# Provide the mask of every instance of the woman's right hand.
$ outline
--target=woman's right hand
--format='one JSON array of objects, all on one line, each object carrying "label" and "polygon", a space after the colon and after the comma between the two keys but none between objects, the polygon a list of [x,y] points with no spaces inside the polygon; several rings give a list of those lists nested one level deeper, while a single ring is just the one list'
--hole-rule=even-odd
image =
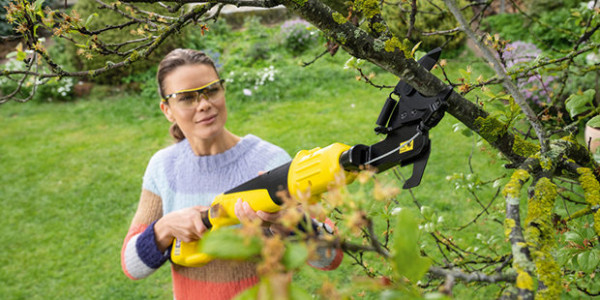
[{"label": "woman's right hand", "polygon": [[172,212],[160,218],[154,225],[155,237],[159,251],[164,252],[171,244],[175,238],[184,242],[190,242],[199,240],[202,236],[203,232],[207,230],[202,221],[201,216],[201,212],[208,210],[208,207],[204,206],[195,206]]}]

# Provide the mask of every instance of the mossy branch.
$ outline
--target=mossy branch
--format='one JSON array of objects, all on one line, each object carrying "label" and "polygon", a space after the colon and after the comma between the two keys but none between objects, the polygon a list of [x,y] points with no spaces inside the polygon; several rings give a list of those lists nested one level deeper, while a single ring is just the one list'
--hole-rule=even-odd
[{"label": "mossy branch", "polygon": [[529,179],[530,175],[526,169],[530,169],[525,166],[515,171],[511,177],[510,181],[506,185],[503,192],[505,198],[506,206],[505,233],[506,237],[510,240],[511,246],[511,250],[513,257],[513,269],[517,272],[516,285],[519,293],[519,297],[523,299],[533,299],[534,292],[532,275],[534,268],[529,248],[526,243],[522,231],[520,215],[520,196],[523,184]]},{"label": "mossy branch", "polygon": [[527,217],[525,223],[525,236],[531,252],[532,259],[535,264],[537,277],[539,282],[537,297],[544,299],[555,299],[559,297],[562,291],[560,276],[560,269],[552,255],[556,244],[552,219],[554,205],[557,194],[557,187],[546,177],[541,177],[536,183],[531,192],[531,196],[528,201]]},{"label": "mossy branch", "polygon": [[[580,175],[578,179],[584,191],[585,199],[590,205],[590,209],[599,205],[600,205],[600,184],[598,180],[595,176],[591,169],[587,168],[580,168],[576,170]],[[594,229],[597,235],[600,235],[600,211],[596,210],[594,213]]]}]

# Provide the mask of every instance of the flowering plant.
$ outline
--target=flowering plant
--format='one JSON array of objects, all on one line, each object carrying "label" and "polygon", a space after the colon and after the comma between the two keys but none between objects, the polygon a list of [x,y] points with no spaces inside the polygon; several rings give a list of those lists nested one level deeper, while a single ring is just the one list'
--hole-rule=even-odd
[{"label": "flowering plant", "polygon": [[[528,74],[527,77],[517,78],[517,85],[527,100],[539,106],[543,106],[550,103],[553,96],[553,87],[551,83],[556,80],[556,77],[548,75],[542,75],[537,72]],[[539,58],[542,53],[542,51],[533,44],[531,43],[520,41],[516,41],[506,45],[502,57],[505,63],[506,68],[510,71],[514,71],[524,67]]]},{"label": "flowering plant", "polygon": [[[273,65],[255,71],[253,70],[239,72],[231,71],[225,80],[228,85],[234,85],[235,87],[232,91],[241,90],[244,97],[257,97],[265,99],[273,97],[278,98],[276,90],[273,86],[275,82],[276,76],[279,72]],[[270,88],[263,89],[263,87],[268,87]]]},{"label": "flowering plant", "polygon": [[[18,98],[27,98],[32,92],[35,87],[36,92],[32,99],[40,101],[46,101],[50,102],[56,100],[64,101],[72,99],[74,80],[69,77],[60,79],[54,78],[44,79],[33,76],[28,76],[22,86],[18,94]],[[9,93],[15,90],[20,81],[23,80],[23,76],[13,76],[12,78],[6,77],[0,77],[0,95]],[[7,54],[8,61],[4,65],[0,66],[0,70],[13,71],[26,69],[26,62],[14,58],[17,54],[15,52]]]},{"label": "flowering plant", "polygon": [[289,20],[283,23],[280,28],[281,32],[283,45],[287,49],[294,54],[300,54],[307,50],[311,46],[318,40],[318,31],[312,27],[312,25],[306,21],[299,19],[292,19],[294,20]]}]

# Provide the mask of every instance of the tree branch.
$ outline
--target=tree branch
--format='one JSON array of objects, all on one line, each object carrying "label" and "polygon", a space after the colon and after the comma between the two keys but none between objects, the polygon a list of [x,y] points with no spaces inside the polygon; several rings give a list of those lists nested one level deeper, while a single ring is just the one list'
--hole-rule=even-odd
[{"label": "tree branch", "polygon": [[522,186],[530,177],[529,172],[525,171],[531,169],[530,165],[535,165],[535,161],[531,158],[519,169],[514,172],[509,182],[504,188],[503,193],[505,197],[506,209],[505,232],[511,243],[511,250],[513,257],[513,267],[516,271],[519,279],[522,283],[532,283],[517,287],[519,292],[519,297],[526,299],[533,299],[533,280],[531,275],[535,267],[532,261],[530,251],[525,241],[522,231],[520,213],[520,195]]},{"label": "tree branch", "polygon": [[542,154],[548,151],[549,147],[545,132],[535,113],[527,103],[524,97],[514,84],[498,60],[492,53],[478,38],[465,19],[456,6],[454,0],[444,0],[444,1],[456,19],[461,25],[462,29],[467,35],[477,46],[482,52],[487,61],[491,63],[498,77],[502,78],[504,86],[513,97],[515,101],[520,107],[523,112],[534,129],[540,143]]},{"label": "tree branch", "polygon": [[498,274],[490,275],[480,272],[476,272],[466,273],[459,269],[454,268],[450,269],[446,269],[439,267],[434,266],[429,268],[429,274],[435,277],[440,278],[446,278],[449,276],[467,283],[472,282],[486,282],[490,283],[505,282],[514,283],[517,277],[515,273],[503,274]]},{"label": "tree branch", "polygon": [[[208,1],[204,1],[201,3],[205,3],[218,4],[216,3],[233,5],[237,7],[253,7],[270,8],[283,4],[277,0],[210,0]],[[133,3],[157,3],[159,2],[184,4],[199,3],[199,0],[125,0],[122,2]]]}]

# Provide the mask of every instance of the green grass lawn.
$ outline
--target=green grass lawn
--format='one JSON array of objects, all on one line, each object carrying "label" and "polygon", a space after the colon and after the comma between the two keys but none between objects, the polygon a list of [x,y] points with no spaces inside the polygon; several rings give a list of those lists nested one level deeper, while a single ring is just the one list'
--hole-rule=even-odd
[{"label": "green grass lawn", "polygon": [[[0,242],[4,245],[0,261],[0,295],[5,299],[171,299],[170,272],[166,266],[149,278],[133,283],[121,272],[120,259],[121,245],[136,208],[145,167],[152,154],[171,143],[168,133],[169,125],[160,112],[157,100],[126,93],[101,96],[93,94],[89,99],[65,103],[8,103],[0,107],[0,196],[3,208],[0,212]],[[302,86],[290,91],[291,96],[272,102],[250,101],[229,98],[229,129],[240,136],[251,133],[282,147],[292,155],[301,150],[338,142],[349,144],[372,144],[380,139],[373,131],[379,111],[389,91],[381,91],[353,79],[356,73],[340,70],[336,79],[316,78],[312,86]],[[453,131],[452,125],[458,122],[448,115],[431,133],[432,153],[421,185],[410,193],[403,191],[398,198],[400,206],[413,207],[413,198],[444,216],[446,228],[456,228],[474,218],[480,210],[470,194],[454,186],[446,177],[455,173],[469,173],[469,157],[472,167],[486,180],[496,177],[501,161],[473,144],[474,139]],[[347,258],[338,270],[327,273],[305,270],[295,278],[308,291],[315,291],[321,284],[314,277],[338,282],[342,288],[347,287],[352,277],[365,275]],[[472,244],[481,227],[472,225],[460,233],[456,240]],[[380,75],[375,78],[384,84],[395,84],[396,79],[388,75]],[[488,230],[501,235],[502,225],[491,225]],[[489,200],[492,192],[483,190],[483,198]],[[409,167],[401,169],[404,176],[409,176],[411,171]],[[478,223],[493,222],[491,215]],[[394,179],[389,171],[380,177]],[[425,246],[431,249],[436,246],[424,240]]]}]

